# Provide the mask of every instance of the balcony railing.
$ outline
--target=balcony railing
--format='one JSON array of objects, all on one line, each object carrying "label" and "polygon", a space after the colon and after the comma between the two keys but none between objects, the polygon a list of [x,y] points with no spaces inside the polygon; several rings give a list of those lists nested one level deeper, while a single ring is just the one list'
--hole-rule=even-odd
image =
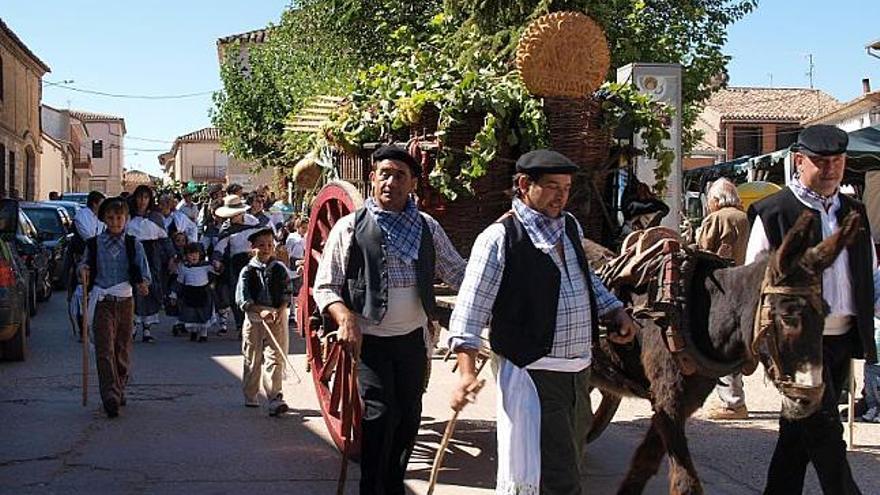
[{"label": "balcony railing", "polygon": [[73,162],[74,166],[74,169],[80,170],[83,169],[91,169],[91,161],[90,156],[86,155],[84,156],[79,156],[75,157]]},{"label": "balcony railing", "polygon": [[192,178],[195,180],[224,180],[226,176],[226,167],[204,166],[192,166]]}]

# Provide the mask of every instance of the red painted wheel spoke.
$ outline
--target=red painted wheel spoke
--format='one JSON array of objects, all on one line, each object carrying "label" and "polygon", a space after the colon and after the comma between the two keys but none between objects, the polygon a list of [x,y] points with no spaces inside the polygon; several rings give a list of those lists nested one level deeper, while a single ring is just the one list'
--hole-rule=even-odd
[{"label": "red painted wheel spoke", "polygon": [[321,381],[325,383],[329,383],[332,376],[337,367],[339,361],[341,346],[337,344],[333,345],[324,363],[321,375]]}]

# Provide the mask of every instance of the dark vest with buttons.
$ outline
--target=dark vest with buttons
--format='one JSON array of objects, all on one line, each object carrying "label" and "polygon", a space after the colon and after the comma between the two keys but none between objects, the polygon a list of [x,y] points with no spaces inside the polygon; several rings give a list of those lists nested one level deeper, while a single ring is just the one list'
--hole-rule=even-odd
[{"label": "dark vest with buttons", "polygon": [[[874,337],[873,309],[874,303],[872,252],[874,248],[868,228],[868,220],[865,208],[862,203],[843,194],[838,194],[841,204],[836,214],[839,221],[852,211],[856,211],[861,217],[861,227],[853,244],[847,247],[850,279],[854,293],[853,299],[856,310],[856,332],[849,333],[855,344],[854,357],[866,359],[869,363],[875,363],[877,359]],[[752,205],[749,209],[749,220],[753,223],[755,216],[760,216],[766,235],[773,249],[778,249],[785,235],[794,224],[803,211],[810,211],[815,217],[810,245],[815,246],[822,240],[821,219],[819,212],[806,206],[798,199],[790,188],[786,188]]]},{"label": "dark vest with buttons", "polygon": [[[124,243],[128,267],[129,283],[133,286],[143,282],[143,277],[139,266],[136,260],[135,236],[124,234]],[[99,266],[97,262],[97,252],[98,248],[97,235],[85,241],[88,247],[86,263],[90,271],[89,283],[87,289],[90,290],[94,287],[95,281],[98,277]]]},{"label": "dark vest with buttons", "polygon": [[[554,342],[561,274],[551,257],[535,247],[519,219],[514,214],[508,214],[499,221],[505,228],[505,264],[499,289],[493,307],[489,340],[493,350],[519,367],[524,367],[551,353]],[[593,342],[598,342],[598,318],[595,296],[590,278],[590,270],[574,218],[565,213],[565,233],[574,248],[578,263],[584,274],[590,307]]]},{"label": "dark vest with buttons", "polygon": [[[384,236],[378,223],[364,206],[355,212],[354,229],[345,272],[346,279],[342,289],[342,297],[347,307],[371,322],[378,323],[383,319],[388,307],[388,277]],[[418,258],[415,263],[418,291],[422,305],[429,318],[434,314],[435,302],[433,287],[435,268],[435,253],[432,234],[425,218],[419,214],[422,224],[421,237]]]}]

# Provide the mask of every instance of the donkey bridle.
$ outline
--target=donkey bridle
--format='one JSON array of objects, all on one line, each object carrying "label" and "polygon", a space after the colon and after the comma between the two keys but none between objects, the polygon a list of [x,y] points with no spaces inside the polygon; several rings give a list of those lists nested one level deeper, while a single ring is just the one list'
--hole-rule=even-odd
[{"label": "donkey bridle", "polygon": [[821,283],[815,283],[808,286],[798,286],[776,285],[771,282],[772,278],[771,268],[768,264],[762,284],[754,326],[753,339],[749,350],[751,355],[747,365],[749,369],[744,369],[744,374],[751,374],[757,366],[759,349],[762,344],[766,344],[770,359],[770,363],[767,372],[774,383],[785,395],[795,398],[811,399],[821,396],[825,384],[815,385],[807,385],[799,384],[789,375],[783,373],[781,363],[777,334],[779,330],[772,315],[772,307],[769,301],[768,295],[780,295],[798,297],[806,300],[818,315],[822,315],[824,306],[821,291]]}]

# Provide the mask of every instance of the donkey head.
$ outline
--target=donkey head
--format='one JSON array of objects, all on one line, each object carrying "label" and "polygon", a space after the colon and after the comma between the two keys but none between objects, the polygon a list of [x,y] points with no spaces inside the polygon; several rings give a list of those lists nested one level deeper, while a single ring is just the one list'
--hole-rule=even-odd
[{"label": "donkey head", "polygon": [[752,350],[762,363],[776,386],[783,395],[782,415],[790,419],[799,419],[810,415],[820,408],[824,385],[823,380],[822,341],[827,305],[822,298],[822,272],[832,264],[842,250],[853,241],[860,227],[860,217],[855,213],[848,214],[838,231],[814,247],[810,247],[814,232],[814,216],[805,211],[786,235],[779,249],[771,255],[762,285]]}]

